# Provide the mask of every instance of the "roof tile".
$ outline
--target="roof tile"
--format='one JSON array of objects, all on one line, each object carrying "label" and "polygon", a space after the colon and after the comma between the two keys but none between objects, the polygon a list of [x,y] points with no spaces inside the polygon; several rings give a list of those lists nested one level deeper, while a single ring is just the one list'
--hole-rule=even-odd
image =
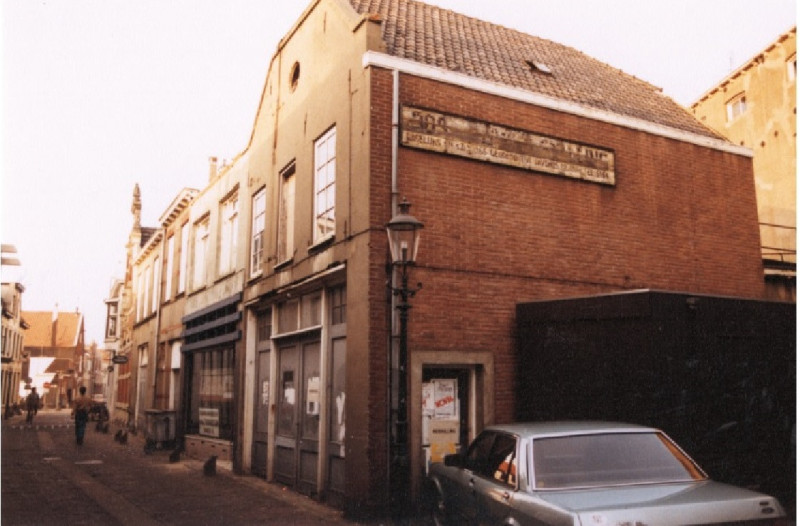
[{"label": "roof tile", "polygon": [[[383,21],[382,33],[388,54],[543,95],[709,137],[720,138],[718,134],[706,127],[672,99],[661,94],[659,88],[623,72],[570,47],[414,0],[349,0],[358,14],[378,14]],[[527,61],[543,63],[550,71],[550,75],[532,71]]]}]

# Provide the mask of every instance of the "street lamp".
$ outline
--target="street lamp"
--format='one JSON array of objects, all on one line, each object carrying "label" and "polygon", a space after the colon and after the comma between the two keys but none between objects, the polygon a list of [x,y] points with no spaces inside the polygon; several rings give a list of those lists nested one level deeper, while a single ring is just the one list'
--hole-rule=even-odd
[{"label": "street lamp", "polygon": [[398,205],[399,211],[386,226],[392,260],[392,266],[400,270],[400,287],[390,285],[393,295],[400,298],[395,308],[399,311],[400,328],[397,364],[398,399],[391,478],[392,494],[395,514],[402,514],[408,511],[408,496],[410,481],[408,426],[408,392],[407,379],[408,353],[407,344],[409,300],[422,286],[418,283],[416,288],[408,288],[408,269],[415,264],[419,242],[420,232],[424,225],[409,213],[410,203],[405,199]]}]

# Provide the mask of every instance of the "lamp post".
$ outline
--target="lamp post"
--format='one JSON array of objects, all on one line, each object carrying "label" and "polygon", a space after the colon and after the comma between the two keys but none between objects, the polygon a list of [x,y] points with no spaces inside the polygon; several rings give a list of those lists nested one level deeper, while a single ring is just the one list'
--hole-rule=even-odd
[{"label": "lamp post", "polygon": [[407,374],[408,350],[407,345],[409,300],[421,287],[421,283],[415,288],[408,287],[408,269],[415,264],[419,242],[420,231],[424,225],[409,213],[410,203],[404,198],[402,203],[398,204],[399,211],[386,226],[393,267],[400,270],[400,287],[395,287],[394,282],[390,282],[390,287],[394,296],[400,298],[395,307],[399,313],[400,329],[397,362],[397,411],[391,472],[391,487],[395,514],[400,515],[408,511],[410,478],[408,428],[408,383]]}]

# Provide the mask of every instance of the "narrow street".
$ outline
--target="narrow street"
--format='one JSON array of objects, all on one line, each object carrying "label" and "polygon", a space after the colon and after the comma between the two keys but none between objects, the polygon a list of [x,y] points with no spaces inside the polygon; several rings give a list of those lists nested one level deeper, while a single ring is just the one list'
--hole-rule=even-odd
[{"label": "narrow street", "polygon": [[114,440],[114,428],[107,434],[97,431],[95,422],[89,422],[83,446],[76,445],[68,410],[39,412],[32,425],[25,424],[25,414],[2,421],[2,494],[0,520],[4,526],[49,524],[94,525],[250,525],[254,524],[297,525],[345,525],[354,523],[343,519],[340,512],[282,487],[252,476],[237,476],[219,465],[215,476],[203,475],[203,462],[183,459],[173,463],[169,460],[170,451],[158,450],[146,455],[143,437],[130,435],[125,445]]}]

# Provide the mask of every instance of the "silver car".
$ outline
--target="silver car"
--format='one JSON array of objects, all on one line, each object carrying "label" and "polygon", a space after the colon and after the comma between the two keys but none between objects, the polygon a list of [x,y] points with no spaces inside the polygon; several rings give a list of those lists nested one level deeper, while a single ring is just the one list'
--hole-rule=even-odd
[{"label": "silver car", "polygon": [[599,422],[553,422],[510,424],[486,428],[470,445],[465,455],[448,455],[443,462],[431,465],[429,477],[434,498],[433,514],[436,524],[638,526],[699,525],[703,524],[780,525],[789,524],[777,499],[760,493],[712,481],[691,458],[660,430],[636,425]]}]

